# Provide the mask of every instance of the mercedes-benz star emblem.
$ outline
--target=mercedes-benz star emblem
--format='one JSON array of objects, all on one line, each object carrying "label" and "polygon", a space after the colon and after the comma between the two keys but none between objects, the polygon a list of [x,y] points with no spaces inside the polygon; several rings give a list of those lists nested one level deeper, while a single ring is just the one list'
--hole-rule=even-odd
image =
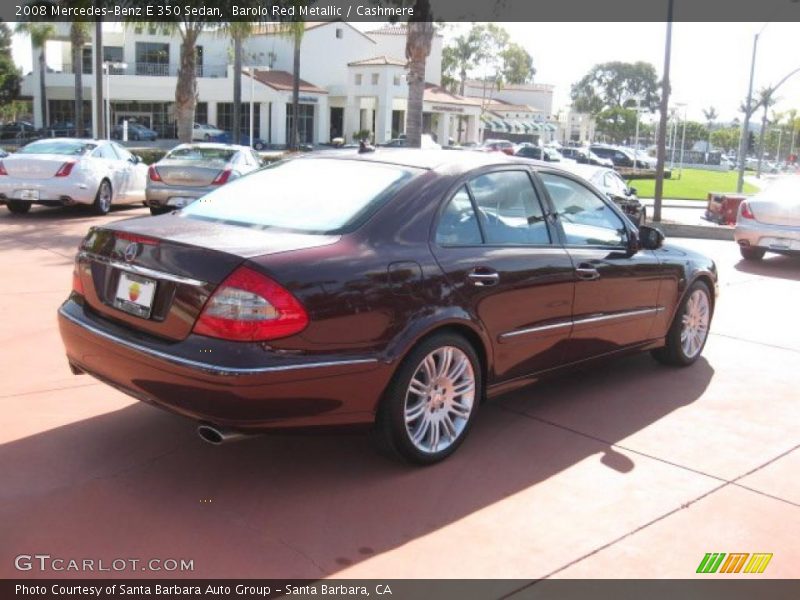
[{"label": "mercedes-benz star emblem", "polygon": [[131,262],[135,259],[138,254],[139,250],[139,244],[136,242],[132,242],[125,248],[123,256],[126,262]]}]

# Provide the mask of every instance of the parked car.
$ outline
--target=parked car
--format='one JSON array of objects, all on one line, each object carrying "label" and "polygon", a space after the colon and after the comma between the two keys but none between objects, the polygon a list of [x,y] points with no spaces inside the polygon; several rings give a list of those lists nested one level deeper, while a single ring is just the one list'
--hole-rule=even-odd
[{"label": "parked car", "polygon": [[[158,135],[156,131],[138,123],[128,122],[128,140],[135,141],[155,141],[158,139]],[[111,137],[118,140],[122,140],[124,133],[123,124],[117,124],[112,130]]]},{"label": "parked car", "polygon": [[[250,137],[249,133],[241,133],[238,145],[247,147],[251,147],[259,151],[266,149],[268,145],[267,142],[254,136],[252,145],[250,142]],[[226,144],[233,144],[233,139],[232,132],[226,131],[214,138],[215,142]]]},{"label": "parked car", "polygon": [[261,159],[252,149],[244,146],[210,143],[198,143],[196,144],[181,144],[172,149],[159,161],[149,167],[146,188],[146,203],[153,215],[161,214],[187,205],[209,192],[224,184],[261,167]]},{"label": "parked car", "polygon": [[1,148],[0,149],[0,158],[5,158],[3,157],[9,156],[9,153],[5,150]]},{"label": "parked car", "polygon": [[514,155],[520,157],[546,161],[547,162],[560,162],[563,157],[555,148],[537,146],[530,144],[523,144],[518,147]]},{"label": "parked car", "polygon": [[585,164],[610,168],[614,168],[614,163],[609,159],[603,158],[597,155],[587,148],[583,147],[563,147],[560,151],[561,155],[565,158],[573,160],[579,164]]},{"label": "parked car", "polygon": [[[47,136],[52,137],[77,137],[77,129],[76,124],[72,121],[60,121],[51,124],[46,131]],[[91,122],[85,122],[84,125],[82,135],[83,138],[92,138]]]},{"label": "parked car", "polygon": [[224,131],[215,127],[214,125],[206,124],[194,123],[191,138],[192,141],[211,141],[219,136],[223,135]]},{"label": "parked car", "polygon": [[42,136],[42,130],[37,128],[31,123],[27,121],[15,121],[13,122],[5,123],[0,128],[0,139],[5,140],[16,140],[20,139],[24,140]]},{"label": "parked car", "polygon": [[113,203],[144,202],[147,168],[137,157],[115,142],[69,138],[46,138],[29,144],[0,161],[0,202],[5,203],[11,212],[19,214],[28,212],[33,204],[53,206],[91,205],[96,214],[106,214]]},{"label": "parked car", "polygon": [[[441,145],[436,142],[430,134],[421,134],[421,149],[442,149]],[[397,148],[408,148],[407,138],[403,135],[400,137],[394,138],[381,145],[382,147]]]},{"label": "parked car", "polygon": [[646,224],[646,207],[641,204],[637,196],[637,190],[629,186],[621,176],[613,168],[601,167],[574,163],[564,165],[564,168],[582,177],[591,183],[599,190],[607,195],[630,219],[637,227]]},{"label": "parked car", "polygon": [[218,189],[178,212],[153,218],[116,221],[91,230],[76,257],[73,291],[59,310],[60,330],[72,371],[89,373],[134,397],[199,421],[198,434],[216,444],[240,435],[284,428],[355,425],[371,428],[380,443],[412,462],[431,463],[447,458],[465,439],[483,400],[534,381],[540,374],[627,352],[651,350],[660,361],[686,367],[701,355],[713,311],[718,278],[712,260],[686,250],[662,247],[663,234],[650,227],[635,228],[607,197],[579,177],[555,167],[495,154],[387,150],[367,154],[328,152],[282,161]]},{"label": "parked car", "polygon": [[514,155],[517,146],[508,140],[490,139],[486,139],[480,147],[481,150],[485,152],[501,152],[508,155]]},{"label": "parked car", "polygon": [[800,255],[800,181],[794,175],[774,183],[766,189],[740,203],[734,234],[734,238],[739,246],[742,257],[747,260],[761,260],[767,252],[790,255]]},{"label": "parked car", "polygon": [[622,167],[633,168],[635,164],[636,168],[648,169],[655,168],[654,160],[640,151],[637,156],[633,150],[618,147],[599,144],[594,144],[590,146],[590,150],[599,157],[610,159],[613,163],[615,167]]}]

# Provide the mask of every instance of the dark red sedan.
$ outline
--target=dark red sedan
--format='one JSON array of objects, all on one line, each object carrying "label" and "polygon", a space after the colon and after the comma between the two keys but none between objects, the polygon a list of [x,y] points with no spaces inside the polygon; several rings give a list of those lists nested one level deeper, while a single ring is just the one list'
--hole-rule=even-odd
[{"label": "dark red sedan", "polygon": [[381,149],[372,154],[321,154],[282,162],[244,177],[171,214],[120,221],[90,230],[77,255],[72,294],[59,310],[60,329],[69,362],[76,373],[85,372],[137,398],[198,421],[202,437],[217,444],[239,434],[277,429],[361,424],[374,427],[378,439],[410,461],[429,464],[450,455],[464,439],[484,399],[535,381],[541,374],[630,351],[650,350],[663,362],[686,366],[698,359],[707,338],[718,281],[713,261],[681,249],[662,246],[663,237],[655,228],[636,228],[608,198],[581,178],[548,165],[494,154]]}]

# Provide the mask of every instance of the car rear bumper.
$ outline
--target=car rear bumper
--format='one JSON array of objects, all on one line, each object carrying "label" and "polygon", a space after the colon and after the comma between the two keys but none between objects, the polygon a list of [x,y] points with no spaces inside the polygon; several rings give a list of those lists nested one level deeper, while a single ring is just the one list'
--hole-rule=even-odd
[{"label": "car rear bumper", "polygon": [[159,185],[157,186],[148,186],[146,190],[146,204],[151,207],[162,208],[170,206],[179,208],[203,196],[219,186],[192,187]]},{"label": "car rear bumper", "polygon": [[737,223],[734,233],[734,239],[741,246],[763,248],[770,251],[786,253],[800,253],[800,226],[775,225],[762,223],[757,221],[740,219]]},{"label": "car rear bumper", "polygon": [[59,328],[69,362],[74,371],[87,373],[135,398],[196,420],[246,431],[372,423],[377,403],[391,375],[391,366],[374,356],[354,355],[317,355],[301,354],[283,355],[262,344],[234,343],[193,335],[180,342],[168,342],[140,334],[99,316],[84,308],[80,298],[73,295],[58,310]]},{"label": "car rear bumper", "polygon": [[[91,189],[85,181],[70,181],[68,177],[60,178],[51,178],[39,180],[18,178],[6,176],[0,184],[0,202],[5,202],[9,200],[14,200],[37,203],[86,204],[93,204],[97,189]],[[24,191],[35,191],[39,197],[33,200],[24,197]]]}]

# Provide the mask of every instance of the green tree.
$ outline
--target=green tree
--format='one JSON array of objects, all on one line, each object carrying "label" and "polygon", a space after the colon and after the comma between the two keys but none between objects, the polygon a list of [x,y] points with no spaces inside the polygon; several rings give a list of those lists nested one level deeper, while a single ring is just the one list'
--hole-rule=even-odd
[{"label": "green tree", "polygon": [[572,86],[571,95],[573,107],[578,111],[597,115],[609,109],[634,106],[633,98],[638,99],[641,106],[651,113],[658,108],[659,100],[659,84],[655,67],[645,62],[630,63],[615,61],[596,65],[579,81]]},{"label": "green tree", "polygon": [[635,133],[636,114],[635,110],[619,107],[612,107],[604,110],[596,115],[596,128],[598,132],[608,137],[615,143],[621,143],[634,137]]},{"label": "green tree", "polygon": [[48,125],[47,112],[46,79],[46,43],[54,34],[55,30],[53,25],[48,23],[38,23],[22,22],[17,24],[16,31],[30,36],[32,46],[34,50],[38,51],[37,57],[40,76],[39,80],[40,86],[40,107],[43,125]]},{"label": "green tree", "polygon": [[291,36],[293,43],[293,78],[292,101],[292,129],[290,133],[290,148],[296,151],[299,147],[299,94],[301,46],[302,40],[305,30],[305,23],[301,21],[293,21],[285,24],[285,30],[287,35]]},{"label": "green tree", "polygon": [[736,150],[738,147],[740,136],[740,127],[735,126],[713,130],[715,131],[710,132],[710,140],[713,145],[723,150],[727,153]]},{"label": "green tree", "polygon": [[710,152],[711,148],[711,134],[715,119],[719,116],[716,110],[712,105],[708,108],[702,110],[703,114],[706,119],[707,123],[708,134],[708,140],[707,151]]},{"label": "green tree", "polygon": [[533,78],[536,72],[533,66],[533,60],[529,53],[520,45],[516,43],[509,43],[507,47],[502,51],[503,69],[503,79],[506,84],[517,85],[529,83]]},{"label": "green tree", "polygon": [[231,134],[232,143],[239,144],[241,137],[242,93],[242,77],[243,61],[242,54],[243,42],[253,34],[255,22],[251,21],[236,21],[226,23],[220,28],[219,33],[227,36],[231,39],[233,46],[233,108]]},{"label": "green tree", "polygon": [[9,104],[18,98],[20,89],[20,73],[18,68],[14,63],[11,52],[12,34],[10,30],[6,24],[0,21],[0,106],[4,106]]},{"label": "green tree", "polygon": [[408,71],[407,78],[409,89],[407,111],[407,142],[410,147],[419,148],[421,144],[423,108],[423,101],[425,85],[425,69],[427,58],[430,53],[434,30],[430,0],[415,0],[413,15],[407,24],[407,29],[405,53],[408,61]]}]

